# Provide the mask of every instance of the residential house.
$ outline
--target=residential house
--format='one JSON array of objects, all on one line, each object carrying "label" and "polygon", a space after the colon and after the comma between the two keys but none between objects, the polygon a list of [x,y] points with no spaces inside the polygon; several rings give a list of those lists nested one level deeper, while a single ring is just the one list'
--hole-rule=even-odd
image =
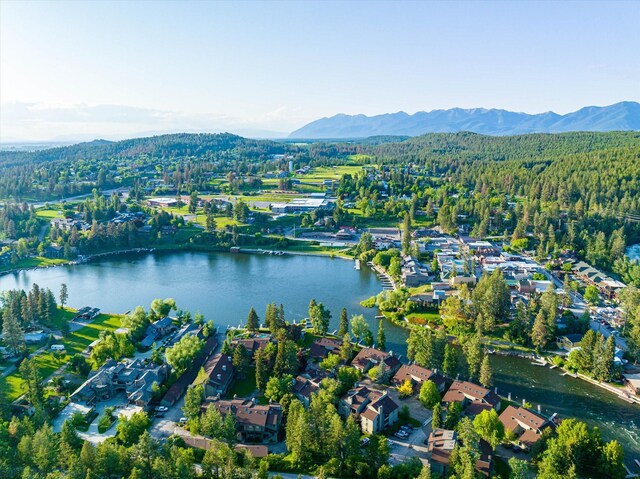
[{"label": "residential house", "polygon": [[148,348],[152,346],[154,342],[162,338],[171,332],[176,329],[172,319],[168,316],[148,325],[145,331],[145,335],[139,345],[144,348]]},{"label": "residential house", "polygon": [[517,443],[529,450],[541,437],[542,431],[547,427],[551,426],[550,421],[545,418],[522,407],[518,407],[508,406],[499,417],[506,430],[509,429],[517,436]]},{"label": "residential house", "polygon": [[88,379],[70,396],[72,401],[92,405],[97,402],[110,399],[120,392],[125,392],[128,402],[146,408],[153,396],[153,384],[160,385],[168,378],[169,368],[166,364],[158,365],[149,361],[138,359],[127,359],[119,363],[109,358],[101,368],[91,374]]},{"label": "residential house", "polygon": [[338,354],[342,345],[342,341],[335,338],[323,337],[319,339],[314,341],[310,347],[309,352],[309,356],[312,360],[316,361],[320,361],[325,358],[331,353]]},{"label": "residential house", "polygon": [[556,342],[558,348],[563,350],[570,351],[578,347],[584,335],[582,334],[569,334],[557,337]]},{"label": "residential house", "polygon": [[266,348],[269,343],[275,343],[274,339],[270,334],[269,336],[263,337],[236,339],[232,340],[231,344],[231,348],[234,349],[240,344],[242,344],[253,360],[256,352],[260,349]]},{"label": "residential house", "polygon": [[471,417],[475,416],[484,410],[496,409],[500,409],[501,400],[495,391],[491,390],[467,381],[454,381],[442,399],[442,403],[447,405],[453,402],[460,402],[466,414]]},{"label": "residential house", "polygon": [[[458,443],[458,436],[455,431],[443,429],[435,429],[430,434],[427,443],[427,457],[430,464],[432,472],[445,476],[447,475],[451,454]],[[493,451],[490,444],[480,438],[480,454],[476,461],[475,470],[482,475],[486,477],[490,477],[493,466]]]},{"label": "residential house", "polygon": [[301,401],[305,408],[309,407],[312,394],[319,390],[323,379],[329,377],[329,373],[321,369],[312,368],[308,368],[308,370],[296,377],[293,383],[292,392],[297,399]]},{"label": "residential house", "polygon": [[172,384],[162,399],[161,405],[168,407],[173,406],[184,393],[189,385],[197,378],[198,373],[206,361],[210,359],[218,344],[216,334],[212,334],[207,338],[203,347],[199,354],[193,361],[190,367],[180,376],[176,382]]},{"label": "residential house", "polygon": [[235,376],[235,369],[232,362],[232,357],[221,353],[218,353],[205,362],[204,368],[207,378],[204,383],[205,396],[208,397],[220,396],[226,394]]},{"label": "residential house", "polygon": [[440,393],[444,392],[446,381],[446,379],[435,371],[422,367],[416,364],[409,365],[403,364],[398,370],[391,380],[392,384],[399,386],[403,384],[407,380],[411,381],[415,393],[419,392],[420,388],[424,382],[428,380],[433,381]]},{"label": "residential house", "polygon": [[363,373],[367,373],[372,367],[384,364],[388,374],[393,375],[401,365],[401,363],[398,357],[394,356],[392,352],[385,352],[378,349],[363,347],[352,361],[352,366],[354,367]]},{"label": "residential house", "polygon": [[253,399],[235,399],[231,400],[220,400],[212,403],[220,412],[224,416],[231,413],[235,419],[237,431],[241,441],[256,442],[277,442],[283,416],[283,412],[282,407],[278,404],[259,405]]},{"label": "residential house", "polygon": [[339,413],[345,418],[351,415],[360,420],[360,425],[363,432],[367,434],[371,434],[378,433],[397,422],[398,418],[399,406],[386,392],[368,388],[365,386],[349,390],[346,395],[341,398],[339,404]]}]

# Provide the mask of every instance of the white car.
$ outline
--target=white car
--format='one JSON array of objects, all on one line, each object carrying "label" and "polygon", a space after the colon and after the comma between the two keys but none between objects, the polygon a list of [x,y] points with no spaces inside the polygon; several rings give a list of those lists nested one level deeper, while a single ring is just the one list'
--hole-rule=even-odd
[{"label": "white car", "polygon": [[166,412],[168,411],[168,407],[163,406],[159,406],[155,408],[156,413],[157,412]]}]

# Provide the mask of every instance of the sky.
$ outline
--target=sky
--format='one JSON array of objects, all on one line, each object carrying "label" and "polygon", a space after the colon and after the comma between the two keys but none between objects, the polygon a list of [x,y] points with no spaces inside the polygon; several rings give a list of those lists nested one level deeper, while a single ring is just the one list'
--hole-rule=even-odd
[{"label": "sky", "polygon": [[289,1],[285,2],[93,1],[81,2],[0,0],[0,141],[64,141],[103,138],[114,139],[177,131],[228,131],[249,136],[283,136],[310,121],[339,113],[372,115],[400,111],[413,112],[456,107],[483,107],[537,113],[551,110],[562,114],[590,105],[603,106],[626,100],[640,101],[640,2],[518,1],[478,2]]}]

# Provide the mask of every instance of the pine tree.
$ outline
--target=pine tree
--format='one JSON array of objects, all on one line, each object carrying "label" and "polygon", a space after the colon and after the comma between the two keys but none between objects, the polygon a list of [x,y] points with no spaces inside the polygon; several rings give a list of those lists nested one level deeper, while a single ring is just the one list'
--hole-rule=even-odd
[{"label": "pine tree", "polygon": [[349,325],[347,312],[346,308],[342,308],[340,316],[340,322],[338,334],[338,337],[342,337],[349,332]]},{"label": "pine tree", "polygon": [[532,343],[535,347],[539,349],[544,348],[547,344],[549,339],[548,326],[547,320],[543,310],[541,309],[536,316],[531,334],[531,339]]},{"label": "pine tree", "polygon": [[18,323],[17,319],[14,315],[9,307],[6,307],[3,314],[3,332],[5,343],[11,351],[17,354],[25,349],[24,332]]},{"label": "pine tree", "polygon": [[379,323],[377,334],[377,345],[379,350],[385,351],[386,349],[386,337],[383,320],[381,319]]},{"label": "pine tree", "polygon": [[264,389],[268,380],[268,368],[265,362],[265,350],[260,348],[256,351],[255,356],[255,362],[256,388],[261,391],[264,391]]},{"label": "pine tree", "polygon": [[456,376],[458,367],[458,356],[456,351],[454,347],[446,343],[445,348],[444,359],[442,364],[442,368],[444,375],[450,378],[454,378]]},{"label": "pine tree", "polygon": [[440,402],[439,402],[433,407],[432,416],[432,421],[431,425],[433,430],[438,429],[442,427],[442,407]]},{"label": "pine tree", "polygon": [[254,331],[258,329],[259,329],[259,319],[257,314],[254,308],[252,307],[248,315],[247,322],[247,329],[250,331]]},{"label": "pine tree", "polygon": [[340,356],[345,362],[351,361],[353,354],[353,347],[351,343],[351,336],[346,332],[343,336],[342,347],[341,345]]},{"label": "pine tree", "polygon": [[61,309],[64,309],[64,307],[68,299],[68,289],[66,284],[62,283],[60,287],[60,291],[59,296]]},{"label": "pine tree", "polygon": [[410,216],[407,212],[404,217],[403,223],[402,234],[402,253],[405,255],[410,254],[411,248],[411,220]]},{"label": "pine tree", "polygon": [[493,385],[493,375],[489,357],[489,355],[485,354],[481,365],[480,372],[480,384],[487,388]]}]

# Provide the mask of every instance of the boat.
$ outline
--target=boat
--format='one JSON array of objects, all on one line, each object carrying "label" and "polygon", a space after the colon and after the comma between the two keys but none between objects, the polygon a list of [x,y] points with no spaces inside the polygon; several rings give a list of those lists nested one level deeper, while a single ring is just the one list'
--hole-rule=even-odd
[{"label": "boat", "polygon": [[357,270],[360,270],[361,268],[361,264],[359,259],[357,259],[355,260],[355,264],[354,268]]},{"label": "boat", "polygon": [[541,366],[543,367],[547,365],[545,363],[535,362],[537,361],[533,361],[532,360],[531,365],[537,366]]}]

